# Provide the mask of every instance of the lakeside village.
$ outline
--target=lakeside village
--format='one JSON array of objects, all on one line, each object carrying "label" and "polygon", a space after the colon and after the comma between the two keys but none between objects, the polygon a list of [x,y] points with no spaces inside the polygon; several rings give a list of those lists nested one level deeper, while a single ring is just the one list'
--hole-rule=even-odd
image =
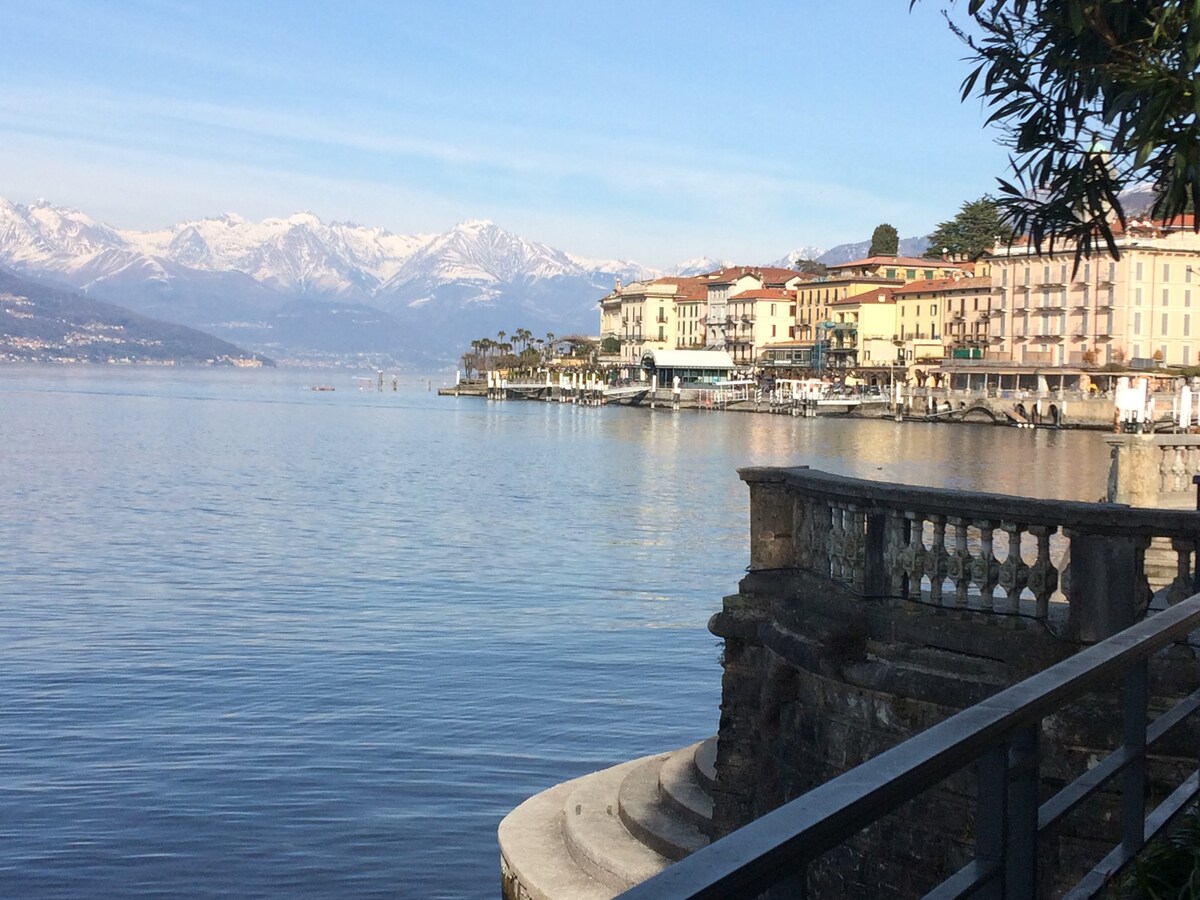
[{"label": "lakeside village", "polygon": [[535,339],[526,330],[513,333],[514,342],[475,340],[450,393],[597,403],[788,412],[794,415],[843,414],[1058,427],[1190,430],[1200,419],[1200,244],[1190,215],[1169,224],[1136,218],[1115,233],[1119,258],[1096,254],[1076,261],[1073,245],[1037,248],[1024,241],[995,246],[974,261],[879,255],[827,267],[823,275],[782,268],[738,266],[699,275],[618,284],[600,302],[600,336]]}]

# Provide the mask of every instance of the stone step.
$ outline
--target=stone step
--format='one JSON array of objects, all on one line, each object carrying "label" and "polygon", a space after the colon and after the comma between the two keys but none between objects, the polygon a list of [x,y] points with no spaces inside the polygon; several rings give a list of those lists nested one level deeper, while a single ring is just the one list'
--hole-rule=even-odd
[{"label": "stone step", "polygon": [[619,789],[618,813],[621,821],[630,834],[643,844],[670,860],[679,860],[710,842],[695,824],[676,814],[673,809],[663,803],[659,788],[662,769],[671,754],[650,758],[627,774]]},{"label": "stone step", "polygon": [[630,761],[584,777],[575,782],[563,805],[560,817],[564,842],[574,862],[585,874],[619,892],[643,881],[667,867],[671,860],[637,840],[623,824],[619,812],[619,798],[622,785],[628,775],[647,762],[663,760],[669,754],[659,754]]},{"label": "stone step", "polygon": [[499,824],[498,835],[501,854],[502,896],[507,900],[610,900],[617,893],[612,887],[589,876],[577,866],[565,843],[562,824],[564,804],[581,779],[576,779],[558,785],[527,800],[507,815]]},{"label": "stone step", "polygon": [[705,791],[711,794],[716,784],[717,737],[713,736],[701,742],[696,748],[694,755],[695,766],[699,782]]},{"label": "stone step", "polygon": [[700,776],[696,766],[695,757],[701,741],[671,754],[664,762],[659,774],[659,794],[663,806],[705,834],[711,822],[713,813],[713,799],[700,782]]}]

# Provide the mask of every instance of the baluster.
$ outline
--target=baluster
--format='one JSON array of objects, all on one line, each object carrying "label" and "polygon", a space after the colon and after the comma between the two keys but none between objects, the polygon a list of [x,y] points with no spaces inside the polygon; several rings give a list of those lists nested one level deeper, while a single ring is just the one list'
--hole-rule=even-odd
[{"label": "baluster", "polygon": [[1194,541],[1189,539],[1172,538],[1170,544],[1176,555],[1176,576],[1168,587],[1167,598],[1168,604],[1175,604],[1192,595],[1193,591],[1193,580],[1192,557],[1194,546]]},{"label": "baluster", "polygon": [[1172,454],[1173,458],[1172,462],[1171,471],[1173,483],[1172,492],[1178,493],[1186,490],[1188,486],[1185,482],[1186,467],[1184,461],[1184,451],[1182,447],[1172,448]]},{"label": "baluster", "polygon": [[980,530],[981,538],[979,555],[972,561],[971,574],[972,579],[979,589],[981,597],[981,608],[986,611],[994,611],[995,607],[994,591],[999,577],[999,567],[994,554],[994,544],[993,535],[995,524],[988,520],[975,523]]},{"label": "baluster", "polygon": [[942,605],[943,585],[947,570],[947,554],[945,544],[946,516],[934,515],[930,517],[933,523],[933,544],[926,560],[926,572],[930,580],[930,601],[935,605]]},{"label": "baluster", "polygon": [[1038,619],[1045,619],[1048,613],[1048,602],[1058,585],[1058,571],[1051,561],[1049,547],[1050,534],[1057,532],[1057,526],[1038,526],[1029,526],[1028,532],[1037,538],[1037,555],[1034,565],[1028,569],[1027,584],[1035,596],[1036,610],[1035,614]]},{"label": "baluster", "polygon": [[884,542],[883,555],[885,592],[893,596],[906,598],[905,564],[908,541],[908,530],[909,521],[900,510],[889,510],[886,514],[884,529]]},{"label": "baluster", "polygon": [[954,551],[948,555],[946,570],[955,588],[955,605],[961,609],[967,608],[972,566],[967,541],[967,522],[959,517],[951,517],[946,520],[954,529],[955,534]]},{"label": "baluster", "polygon": [[1159,455],[1160,457],[1158,469],[1159,479],[1159,483],[1158,487],[1160,492],[1169,490],[1169,482],[1171,467],[1171,449],[1167,447],[1161,447]]},{"label": "baluster", "polygon": [[927,552],[924,543],[925,519],[920,513],[906,511],[905,515],[909,522],[908,545],[905,552],[906,568],[906,573],[908,580],[908,596],[922,599],[922,591],[921,582],[925,569]]},{"label": "baluster", "polygon": [[1025,586],[1028,568],[1021,556],[1021,538],[1026,526],[1015,523],[1001,522],[1000,527],[1008,535],[1008,547],[1005,561],[999,568],[998,584],[1005,591],[1007,600],[1004,612],[1018,614],[1020,595]]}]

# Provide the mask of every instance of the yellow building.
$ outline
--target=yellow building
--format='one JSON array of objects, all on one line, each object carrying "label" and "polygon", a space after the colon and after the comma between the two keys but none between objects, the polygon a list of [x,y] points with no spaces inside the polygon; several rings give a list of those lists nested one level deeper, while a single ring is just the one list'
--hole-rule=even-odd
[{"label": "yellow building", "polygon": [[810,340],[814,343],[813,364],[819,368],[823,363],[825,334],[830,328],[832,303],[878,288],[900,287],[911,281],[948,277],[964,272],[964,264],[935,260],[895,256],[875,256],[828,267],[826,276],[799,285],[797,289],[797,339]]},{"label": "yellow building", "polygon": [[1029,243],[994,250],[989,258],[992,269],[991,345],[1014,361],[1050,365],[1109,364],[1195,366],[1200,360],[1200,235],[1194,233],[1190,214],[1169,225],[1136,219],[1115,236],[1119,259],[1098,253],[1075,263],[1073,246],[1057,246],[1040,254]]},{"label": "yellow building", "polygon": [[824,368],[838,370],[889,365],[897,357],[893,340],[896,329],[895,303],[893,297],[896,289],[891,287],[877,287],[831,302],[829,317],[820,329],[825,347],[826,363]]}]

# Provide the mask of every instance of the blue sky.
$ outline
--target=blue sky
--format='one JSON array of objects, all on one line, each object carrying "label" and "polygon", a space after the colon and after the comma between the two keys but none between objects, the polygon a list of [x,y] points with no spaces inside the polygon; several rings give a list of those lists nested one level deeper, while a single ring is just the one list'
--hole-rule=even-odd
[{"label": "blue sky", "polygon": [[194,2],[40,0],[5,4],[0,100],[0,196],[22,203],[40,198],[80,208],[120,228],[156,228],[187,218],[233,212],[255,219],[303,210],[405,233],[440,232],[465,219],[486,218],[522,235],[586,257],[622,257],[661,267],[701,254],[764,263],[800,246],[866,240],[879,222],[891,222],[903,236],[922,234],[991,187],[1007,161],[977,102],[959,103],[964,50],[940,17],[944,0],[925,0],[910,14],[907,0],[814,0],[535,2]]}]

